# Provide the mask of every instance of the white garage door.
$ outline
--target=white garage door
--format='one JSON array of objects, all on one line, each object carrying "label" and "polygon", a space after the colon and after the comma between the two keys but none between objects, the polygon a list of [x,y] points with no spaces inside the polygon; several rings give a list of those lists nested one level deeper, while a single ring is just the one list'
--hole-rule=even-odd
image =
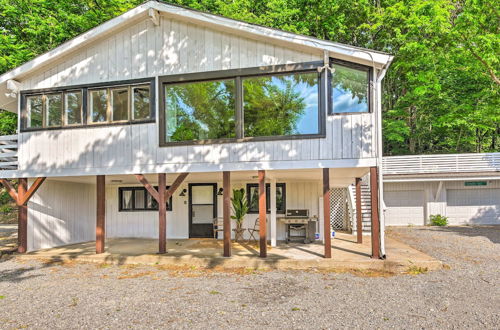
[{"label": "white garage door", "polygon": [[414,190],[410,191],[384,191],[384,200],[387,208],[385,212],[385,221],[386,225],[406,225],[410,224],[419,225],[424,225],[424,192],[421,190]]},{"label": "white garage door", "polygon": [[500,189],[496,188],[472,188],[468,189],[447,189],[447,203],[446,214],[451,224],[461,224],[465,223],[478,224],[500,224]]}]

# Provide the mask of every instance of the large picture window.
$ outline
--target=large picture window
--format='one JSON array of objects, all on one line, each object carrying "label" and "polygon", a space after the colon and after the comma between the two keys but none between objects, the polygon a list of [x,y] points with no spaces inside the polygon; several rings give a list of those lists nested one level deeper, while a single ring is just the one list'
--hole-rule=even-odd
[{"label": "large picture window", "polygon": [[94,124],[106,124],[130,122],[142,122],[154,119],[154,97],[153,92],[154,80],[146,79],[132,81],[128,84],[105,86],[101,84],[48,90],[41,92],[31,91],[23,92],[22,110],[24,114],[21,128],[25,130],[63,128]]},{"label": "large picture window", "polygon": [[[259,191],[258,184],[247,184],[247,200],[249,208],[248,213],[258,213],[259,211],[258,198],[259,200]],[[277,213],[282,214],[286,213],[286,183],[276,183],[276,203]],[[270,214],[270,184],[266,182],[266,212]]]},{"label": "large picture window", "polygon": [[331,88],[330,92],[331,100],[331,108],[330,112],[334,114],[349,113],[362,113],[370,111],[370,92],[369,88],[370,84],[370,69],[366,67],[334,62],[330,65],[333,67],[334,71],[331,76]]},{"label": "large picture window", "polygon": [[[119,212],[128,211],[151,211],[158,210],[158,204],[154,198],[147,191],[144,187],[119,187]],[[167,211],[172,211],[172,196],[167,202]]]},{"label": "large picture window", "polygon": [[279,138],[286,139],[324,136],[324,108],[321,101],[321,85],[323,74],[318,71],[323,62],[306,63],[259,68],[227,70],[220,72],[167,76],[160,78],[162,85],[162,107],[160,111],[160,145],[226,142]]},{"label": "large picture window", "polygon": [[166,133],[166,141],[169,142],[235,138],[236,134],[235,129],[235,85],[234,80],[223,80],[219,81],[211,81],[169,85],[165,85]]}]

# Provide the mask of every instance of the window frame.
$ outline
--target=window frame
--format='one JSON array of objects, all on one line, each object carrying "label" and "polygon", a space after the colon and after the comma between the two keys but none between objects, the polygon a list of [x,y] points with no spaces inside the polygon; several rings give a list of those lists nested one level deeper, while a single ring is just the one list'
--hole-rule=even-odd
[{"label": "window frame", "polygon": [[[325,104],[326,97],[325,90],[327,79],[324,71],[318,71],[323,65],[323,61],[314,61],[310,62],[267,66],[261,67],[222,70],[218,71],[200,72],[188,74],[180,74],[164,76],[159,77],[159,147],[214,144],[242,142],[305,139],[318,138],[322,138],[326,137],[326,114],[327,110]],[[293,74],[300,73],[318,73],[318,134],[288,135],[248,137],[244,137],[244,126],[243,79],[251,77]],[[235,128],[236,138],[230,138],[166,142],[166,100],[165,89],[166,85],[172,85],[222,80],[229,80],[234,78],[236,87],[235,96]]]},{"label": "window frame", "polygon": [[[156,85],[155,78],[146,78],[142,79],[138,79],[80,85],[74,85],[62,87],[26,90],[20,93],[21,103],[21,132],[62,129],[69,129],[91,127],[111,126],[131,124],[154,123],[156,120],[155,101],[156,103]],[[129,91],[128,102],[128,112],[129,116],[128,120],[115,121],[111,121],[110,96],[110,90],[121,87],[127,87]],[[93,123],[90,119],[90,91],[98,89],[108,89],[108,105],[106,121]],[[144,119],[132,119],[131,113],[133,98],[132,91],[134,87],[139,87],[142,86],[148,86],[150,95],[149,105],[150,111],[149,117]],[[66,124],[64,111],[66,93],[81,92],[82,97],[81,116],[82,120],[81,124]],[[48,127],[45,122],[46,115],[45,96],[49,94],[57,94],[62,93],[61,126],[56,126]],[[43,97],[43,111],[42,116],[43,120],[42,127],[28,127],[28,106],[27,101],[29,97],[40,95]]]},{"label": "window frame", "polygon": [[[150,195],[148,191],[144,187],[140,186],[123,186],[118,188],[118,206],[119,204],[118,212],[141,212],[158,211],[158,207],[154,208],[146,208],[147,199],[147,195]],[[144,192],[144,208],[135,208],[135,195],[136,191],[140,191]],[[131,209],[123,208],[123,195],[124,191],[132,191],[131,201],[132,207]],[[173,196],[170,196],[167,206],[167,211],[173,211]],[[168,190],[171,186],[167,186],[166,189]],[[156,185],[154,189],[159,189]]]},{"label": "window frame", "polygon": [[[277,208],[276,214],[285,214],[287,209],[286,204],[286,183],[276,183],[276,188],[281,187],[282,191],[283,199],[283,209],[281,210]],[[246,186],[246,197],[249,208],[248,214],[256,214],[260,213],[258,211],[250,210],[250,192],[251,188],[257,188],[258,190],[259,184],[257,183],[247,183]],[[266,183],[265,185],[266,189],[266,214],[270,214],[270,183]],[[269,201],[269,205],[267,205],[268,200]]]},{"label": "window frame", "polygon": [[367,97],[368,103],[368,112],[351,112],[335,113],[333,110],[333,93],[332,91],[333,87],[332,82],[333,80],[331,71],[328,72],[327,79],[327,83],[328,89],[327,93],[328,101],[328,115],[331,116],[354,115],[360,115],[369,113],[373,113],[373,106],[372,97],[373,93],[372,89],[373,83],[373,68],[369,66],[361,65],[363,64],[354,63],[333,58],[330,58],[329,64],[331,68],[333,64],[335,64],[358,70],[367,72],[368,78],[368,93]]}]

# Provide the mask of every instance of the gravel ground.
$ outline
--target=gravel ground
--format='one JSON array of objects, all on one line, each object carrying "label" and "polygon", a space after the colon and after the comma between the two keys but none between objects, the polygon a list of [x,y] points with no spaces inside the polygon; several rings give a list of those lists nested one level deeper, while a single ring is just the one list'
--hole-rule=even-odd
[{"label": "gravel ground", "polygon": [[353,272],[349,273],[284,271],[256,271],[242,269],[226,272],[220,270],[168,269],[152,266],[117,266],[67,263],[63,264],[35,262],[21,263],[13,259],[0,261],[0,328],[7,328],[190,328],[336,328],[483,328],[500,329],[500,227],[450,227],[446,228],[393,228],[388,235],[404,240],[415,247],[444,261],[448,269],[415,275],[396,275]]}]

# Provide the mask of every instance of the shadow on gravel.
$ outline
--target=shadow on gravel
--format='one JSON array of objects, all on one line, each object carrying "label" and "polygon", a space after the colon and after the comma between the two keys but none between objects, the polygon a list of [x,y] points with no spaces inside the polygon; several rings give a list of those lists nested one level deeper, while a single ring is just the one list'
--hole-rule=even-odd
[{"label": "shadow on gravel", "polygon": [[442,227],[432,227],[434,231],[443,232],[453,233],[464,236],[471,237],[484,237],[488,239],[493,243],[500,244],[500,225],[485,225],[481,226],[460,226],[454,227],[456,226]]},{"label": "shadow on gravel", "polygon": [[38,269],[39,268],[31,267],[27,267],[25,268],[11,269],[0,271],[0,282],[7,282],[16,283],[38,277],[45,275],[36,274],[28,275],[26,274],[30,272]]}]

